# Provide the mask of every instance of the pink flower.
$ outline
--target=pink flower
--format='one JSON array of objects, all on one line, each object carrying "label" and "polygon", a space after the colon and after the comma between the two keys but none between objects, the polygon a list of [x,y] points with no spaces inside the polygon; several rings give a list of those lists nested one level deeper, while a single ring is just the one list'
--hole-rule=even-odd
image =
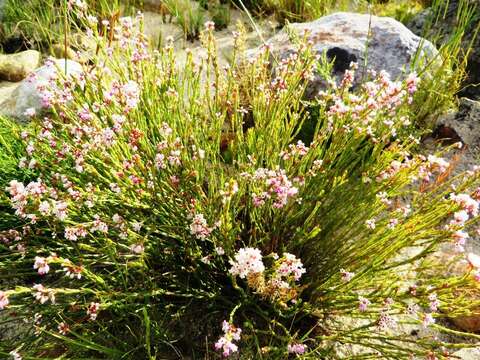
[{"label": "pink flower", "polygon": [[433,293],[429,295],[428,298],[430,302],[429,306],[431,311],[434,312],[438,311],[438,306],[440,305],[440,301],[437,299],[437,295],[434,293]]},{"label": "pink flower", "polygon": [[0,310],[2,310],[6,308],[9,304],[9,300],[8,297],[6,293],[2,291],[0,291]]},{"label": "pink flower", "polygon": [[431,325],[435,323],[435,319],[433,318],[432,314],[428,313],[429,314],[425,314],[423,320],[422,324],[425,328],[430,326]]},{"label": "pink flower", "polygon": [[464,252],[465,250],[464,245],[466,244],[466,240],[469,238],[469,234],[463,231],[460,230],[453,232],[452,236],[455,241],[455,247],[458,252]]},{"label": "pink flower", "polygon": [[158,170],[159,169],[165,169],[167,166],[165,162],[165,155],[163,154],[157,154],[155,158],[155,164]]},{"label": "pink flower", "polygon": [[368,299],[361,296],[358,297],[359,303],[359,311],[364,312],[368,309],[368,307],[371,303]]},{"label": "pink flower", "polygon": [[409,94],[413,94],[417,89],[417,86],[420,81],[420,79],[415,72],[413,72],[408,75],[405,81],[407,86],[407,91],[408,89]]},{"label": "pink flower", "polygon": [[260,186],[266,188],[264,192],[259,195],[253,194],[253,198],[254,206],[260,206],[264,204],[266,199],[273,199],[273,208],[281,208],[285,206],[290,198],[296,196],[298,192],[298,188],[293,186],[292,182],[288,178],[285,171],[281,169],[271,170],[260,168],[254,172],[253,179],[258,182]]},{"label": "pink flower", "polygon": [[342,281],[347,282],[348,282],[353,278],[355,274],[353,272],[349,272],[343,269],[340,269],[340,273],[341,275]]},{"label": "pink flower", "polygon": [[34,117],[36,115],[36,111],[35,108],[29,108],[25,110],[24,115],[28,117]]},{"label": "pink flower", "polygon": [[393,317],[385,311],[382,311],[378,320],[377,327],[382,331],[386,331],[390,329],[397,327],[397,323],[394,317]]},{"label": "pink flower", "polygon": [[67,335],[70,330],[69,325],[64,322],[62,322],[58,324],[58,330],[61,335]]},{"label": "pink flower", "polygon": [[294,344],[288,344],[287,349],[289,354],[301,354],[305,353],[307,346],[303,344],[300,344],[296,343]]},{"label": "pink flower", "polygon": [[137,105],[139,101],[140,97],[140,91],[139,87],[137,83],[133,81],[129,81],[121,87],[121,93],[124,97],[126,106],[126,111],[128,111],[134,109]]},{"label": "pink flower", "polygon": [[58,201],[54,203],[53,210],[52,210],[54,215],[61,221],[65,220],[67,216],[67,203],[62,201]]},{"label": "pink flower", "polygon": [[429,164],[432,169],[433,170],[437,170],[441,173],[445,172],[450,165],[445,159],[437,157],[433,155],[429,155],[427,159]]},{"label": "pink flower", "polygon": [[293,275],[295,280],[298,281],[301,277],[306,271],[300,259],[298,259],[293,255],[288,253],[284,253],[283,257],[280,261],[280,265],[277,271],[278,275],[283,276],[288,276],[291,274]]},{"label": "pink flower", "polygon": [[36,256],[35,258],[34,269],[37,269],[39,274],[42,275],[44,275],[48,273],[50,269],[46,259],[43,257]]},{"label": "pink flower", "polygon": [[454,219],[451,221],[453,224],[462,225],[467,221],[468,221],[469,217],[468,213],[464,210],[460,210],[462,211],[455,212],[454,215]]},{"label": "pink flower", "polygon": [[62,265],[66,276],[72,279],[76,278],[80,280],[82,276],[81,274],[83,270],[83,266],[76,266],[73,264],[67,259],[66,260]]},{"label": "pink flower", "polygon": [[197,238],[203,240],[207,238],[210,234],[213,229],[208,227],[208,225],[205,218],[203,214],[196,214],[193,218],[192,222],[190,225],[190,233],[196,237]]},{"label": "pink flower", "polygon": [[238,351],[238,346],[232,342],[240,340],[242,329],[238,328],[224,320],[222,324],[222,328],[224,335],[218,339],[214,346],[217,351],[222,350],[223,357],[228,357],[233,353]]},{"label": "pink flower", "polygon": [[215,23],[212,21],[206,21],[204,25],[206,30],[211,31],[213,31],[215,28]]},{"label": "pink flower", "polygon": [[480,269],[480,256],[477,255],[473,253],[468,253],[467,256],[467,260],[470,266],[475,269]]},{"label": "pink flower", "polygon": [[100,304],[98,303],[91,302],[87,309],[87,315],[89,315],[89,319],[92,321],[95,321],[97,317],[99,309],[100,309]]},{"label": "pink flower", "polygon": [[456,194],[451,194],[450,198],[463,208],[462,209],[469,213],[472,216],[477,216],[479,211],[479,203],[468,195],[469,194],[462,194],[454,195]]},{"label": "pink flower", "polygon": [[9,354],[13,360],[22,360],[22,358],[20,354],[15,350],[13,350],[9,352]]},{"label": "pink flower", "polygon": [[43,285],[39,284],[35,284],[32,288],[37,291],[34,295],[35,299],[41,303],[42,304],[49,300],[54,304],[55,302],[55,295],[53,290],[51,289],[45,288]]},{"label": "pink flower", "polygon": [[366,227],[372,230],[375,229],[376,225],[375,219],[369,219],[365,221],[365,223]]},{"label": "pink flower", "polygon": [[130,250],[135,254],[142,254],[144,251],[144,246],[141,244],[134,244],[130,246]]},{"label": "pink flower", "polygon": [[262,273],[265,269],[262,259],[262,255],[259,249],[247,247],[248,248],[242,248],[236,253],[234,257],[234,261],[230,260],[230,263],[232,266],[229,271],[233,276],[237,275],[241,278],[246,278],[250,274]]}]

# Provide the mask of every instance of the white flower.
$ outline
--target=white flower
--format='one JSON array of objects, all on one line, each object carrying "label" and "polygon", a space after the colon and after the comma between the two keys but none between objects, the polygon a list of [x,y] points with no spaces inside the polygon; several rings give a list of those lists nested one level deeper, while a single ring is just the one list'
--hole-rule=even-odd
[{"label": "white flower", "polygon": [[376,226],[375,219],[370,219],[365,221],[365,226],[366,224],[367,228],[374,230]]},{"label": "white flower", "polygon": [[248,248],[241,248],[234,257],[235,259],[234,261],[230,260],[231,268],[229,271],[232,275],[237,275],[241,278],[246,278],[250,274],[258,273],[262,273],[265,269],[262,259],[261,251],[259,249],[246,247]]},{"label": "white flower", "polygon": [[15,350],[13,350],[9,352],[9,354],[13,360],[22,360],[22,358],[20,354]]},{"label": "white flower", "polygon": [[134,244],[130,246],[130,249],[133,253],[138,254],[142,254],[144,251],[144,246],[141,244]]},{"label": "white flower", "polygon": [[196,238],[204,240],[208,237],[213,229],[208,227],[208,225],[206,219],[205,219],[203,214],[196,214],[193,218],[192,222],[190,225],[190,233],[196,237]]},{"label": "white flower", "polygon": [[53,290],[51,289],[46,288],[42,285],[40,284],[36,284],[32,287],[37,291],[34,294],[35,299],[41,303],[42,304],[43,304],[49,300],[54,304],[55,302],[55,295]]},{"label": "white flower", "polygon": [[89,315],[89,319],[92,321],[96,320],[98,313],[98,312],[100,308],[100,304],[98,303],[91,302],[87,310],[87,315]]},{"label": "white flower", "polygon": [[48,273],[50,269],[46,259],[43,257],[36,256],[35,259],[34,265],[34,269],[37,269],[39,274],[42,275],[44,275]]},{"label": "white flower", "polygon": [[298,259],[293,255],[288,253],[284,253],[284,254],[277,272],[278,276],[288,276],[293,273],[294,279],[298,281],[301,277],[306,271],[300,259]]}]

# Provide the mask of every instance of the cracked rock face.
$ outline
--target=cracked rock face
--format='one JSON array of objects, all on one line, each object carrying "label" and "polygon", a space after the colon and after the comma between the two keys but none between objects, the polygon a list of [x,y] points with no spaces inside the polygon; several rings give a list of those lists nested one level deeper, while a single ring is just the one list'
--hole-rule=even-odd
[{"label": "cracked rock face", "polygon": [[[295,33],[300,39],[305,31],[308,31],[308,38],[313,44],[313,48],[317,54],[325,54],[329,59],[334,61],[333,69],[335,77],[341,78],[351,62],[357,62],[360,67],[354,84],[359,84],[362,80],[362,68],[365,63],[366,68],[377,71],[384,70],[388,72],[392,79],[401,78],[405,73],[409,73],[437,56],[438,52],[432,43],[414,34],[401,23],[391,18],[372,16],[364,14],[340,12],[324,17],[312,22],[292,24],[267,41],[271,48],[273,53],[281,59],[294,52],[296,47],[290,38],[289,33]],[[307,97],[313,97],[326,86],[323,80],[318,75],[307,90]],[[255,55],[260,49],[250,50],[249,55]]]},{"label": "cracked rock face", "polygon": [[480,155],[480,102],[468,99],[469,98],[461,98],[458,111],[446,115],[440,118],[437,123],[437,127],[434,134],[437,138],[450,140],[453,142],[461,141],[467,148],[470,154],[478,156]]}]

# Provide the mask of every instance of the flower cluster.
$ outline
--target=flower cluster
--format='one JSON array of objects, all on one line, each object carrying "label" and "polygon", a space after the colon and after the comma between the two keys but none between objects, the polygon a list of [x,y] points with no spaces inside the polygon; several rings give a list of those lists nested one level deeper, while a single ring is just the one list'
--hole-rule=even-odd
[{"label": "flower cluster", "polygon": [[230,260],[231,267],[229,271],[232,275],[237,276],[243,279],[248,277],[249,275],[262,273],[265,269],[262,259],[262,255],[260,250],[255,248],[242,248],[234,255],[234,260]]},{"label": "flower cluster", "polygon": [[276,269],[276,275],[279,277],[283,277],[290,278],[292,275],[295,281],[299,281],[301,277],[306,271],[301,261],[293,255],[289,253],[284,253],[282,258],[278,261],[278,266]]},{"label": "flower cluster", "polygon": [[242,330],[236,327],[225,320],[224,320],[222,324],[222,328],[224,335],[218,339],[214,346],[217,351],[222,351],[223,357],[227,357],[234,353],[238,351],[238,346],[233,342],[240,340]]},{"label": "flower cluster", "polygon": [[41,275],[47,274],[49,272],[50,268],[48,264],[48,260],[43,257],[36,256],[35,258],[34,269],[37,269],[38,273]]},{"label": "flower cluster", "polygon": [[289,147],[288,151],[283,151],[280,153],[280,157],[284,160],[288,160],[292,158],[299,158],[306,155],[308,152],[309,148],[300,140],[295,144],[290,144]]},{"label": "flower cluster", "polygon": [[[353,120],[352,124],[344,126],[343,130],[349,132],[354,131],[359,134],[366,135],[375,143],[388,137],[397,137],[397,130],[411,124],[407,117],[397,117],[398,121],[392,117],[405,102],[410,102],[420,79],[413,73],[408,76],[405,85],[400,81],[392,81],[388,73],[384,71],[376,72],[370,69],[368,72],[372,80],[363,82],[361,95],[349,91],[327,92],[323,91],[319,94],[322,103],[333,104],[328,107],[328,122],[330,131],[336,128],[336,118],[349,117]],[[340,89],[348,89],[353,83],[358,65],[352,62],[349,70],[345,71],[341,84]],[[385,114],[387,119],[383,120],[383,126],[379,126],[376,120],[380,114]],[[337,90],[336,84],[332,84],[331,88]]]},{"label": "flower cluster", "polygon": [[247,174],[246,173],[242,174],[245,178],[253,180],[258,187],[262,189],[259,193],[255,192],[252,194],[253,204],[256,208],[262,206],[269,200],[273,200],[273,208],[283,208],[288,202],[288,200],[296,196],[299,190],[287,177],[285,170],[277,168],[276,170],[270,170],[263,168],[257,169],[253,175]]},{"label": "flower cluster", "polygon": [[101,304],[92,302],[88,307],[87,311],[87,315],[88,315],[90,320],[94,322],[97,318],[100,307],[100,305]]},{"label": "flower cluster", "polygon": [[213,228],[209,227],[205,218],[203,214],[199,213],[194,215],[192,220],[190,224],[190,233],[198,239],[205,240],[211,233],[213,229]]},{"label": "flower cluster", "polygon": [[35,284],[32,288],[36,291],[34,294],[35,299],[41,303],[42,304],[47,303],[45,302],[50,301],[53,305],[55,302],[55,293],[53,289],[46,288],[41,284]]},{"label": "flower cluster", "polygon": [[12,206],[16,211],[17,215],[23,218],[29,219],[34,225],[41,216],[54,216],[57,220],[62,221],[66,219],[67,215],[67,202],[58,199],[58,191],[52,188],[47,187],[41,180],[31,182],[25,186],[24,184],[13,179],[5,190],[10,194]]},{"label": "flower cluster", "polygon": [[301,277],[306,271],[301,261],[292,254],[286,253],[280,258],[275,254],[271,254],[275,260],[271,267],[267,271],[263,261],[263,257],[260,250],[255,248],[241,248],[235,255],[234,260],[230,260],[231,267],[229,271],[232,275],[237,276],[243,279],[247,278],[247,284],[260,295],[274,301],[278,301],[283,304],[289,301],[295,301],[298,294],[298,290],[295,282],[300,280]]},{"label": "flower cluster", "polygon": [[304,354],[307,348],[306,345],[302,344],[295,343],[291,344],[288,344],[287,349],[288,353],[293,354],[299,355]]}]

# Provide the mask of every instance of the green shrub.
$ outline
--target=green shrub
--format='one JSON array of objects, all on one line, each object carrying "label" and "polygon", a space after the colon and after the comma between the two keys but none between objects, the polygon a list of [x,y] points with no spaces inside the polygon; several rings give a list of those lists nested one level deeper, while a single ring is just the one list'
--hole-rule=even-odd
[{"label": "green shrub", "polygon": [[197,4],[190,0],[165,0],[164,2],[170,14],[171,14],[175,17],[178,24],[182,29],[186,40],[193,41],[198,39],[201,30],[205,21],[205,11]]},{"label": "green shrub", "polygon": [[[75,16],[78,8],[87,10],[87,2],[83,1],[75,2],[70,3],[66,1],[52,0],[31,0],[27,1],[11,0],[7,0],[4,6],[4,14],[1,26],[4,37],[6,38],[19,36],[29,42],[31,46],[47,51],[49,50],[51,45],[59,41],[63,43],[64,36],[75,30],[82,29],[84,25],[79,17]],[[88,2],[88,11],[102,19],[111,17],[118,13],[120,6],[119,0],[108,1],[106,0],[92,0]]]},{"label": "green shrub", "polygon": [[[443,343],[428,337],[414,340],[395,331],[395,323],[413,323],[449,332],[434,320],[465,313],[480,303],[456,294],[478,291],[476,268],[459,276],[441,273],[446,264],[466,257],[462,252],[438,265],[429,257],[441,244],[455,244],[460,251],[465,234],[477,220],[479,169],[450,178],[453,166],[440,157],[415,155],[410,103],[419,79],[412,75],[403,82],[393,82],[383,72],[352,94],[349,90],[354,72],[353,66],[339,86],[328,88],[312,105],[317,119],[309,145],[295,141],[308,114],[302,96],[314,70],[328,75],[329,64],[317,59],[302,41],[296,54],[272,68],[268,48],[252,60],[235,51],[230,66],[221,69],[216,58],[212,25],[201,35],[206,55],[197,60],[190,52],[183,67],[176,63],[172,44],[151,52],[129,17],[117,26],[118,43],[102,39],[96,65],[86,69],[83,75],[53,83],[42,94],[49,113],[35,117],[19,145],[19,170],[32,172],[30,179],[9,175],[3,197],[8,196],[13,209],[2,209],[1,217],[16,215],[16,223],[1,223],[0,277],[15,284],[0,291],[0,305],[7,320],[25,323],[18,336],[5,337],[0,343],[1,356],[17,353],[28,358],[125,359],[149,359],[187,356],[206,357],[239,352],[243,358],[285,359],[297,353],[298,358],[339,358],[342,345],[357,345],[365,358],[409,359],[412,355],[446,358],[448,350],[467,345]],[[235,34],[235,49],[242,48],[243,34]],[[413,248],[419,251],[400,258],[399,254]]]},{"label": "green shrub", "polygon": [[211,16],[212,20],[215,24],[215,29],[220,30],[226,28],[230,23],[231,18],[230,11],[230,6],[229,4],[225,4],[217,3],[210,7],[209,11],[210,11]]}]

